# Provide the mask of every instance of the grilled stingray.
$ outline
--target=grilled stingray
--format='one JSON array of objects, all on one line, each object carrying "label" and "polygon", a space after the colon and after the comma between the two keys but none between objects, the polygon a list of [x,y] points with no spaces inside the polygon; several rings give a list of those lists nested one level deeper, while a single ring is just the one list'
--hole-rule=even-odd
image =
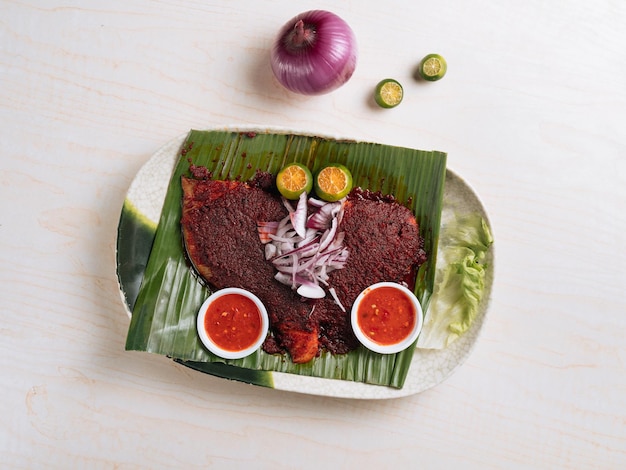
[{"label": "grilled stingray", "polygon": [[181,224],[184,243],[190,261],[197,272],[205,281],[216,288],[237,287],[246,289],[256,294],[267,307],[272,334],[263,346],[266,351],[272,353],[287,351],[294,363],[305,363],[316,357],[322,348],[336,354],[346,353],[360,345],[350,327],[350,308],[361,290],[374,283],[382,281],[406,282],[411,284],[417,267],[427,259],[417,222],[412,212],[391,197],[356,189],[348,196],[339,230],[345,232],[344,245],[350,253],[344,268],[331,272],[329,286],[335,289],[338,302],[330,296],[317,300],[304,300],[291,288],[275,280],[275,269],[265,258],[263,245],[258,235],[257,222],[279,220],[287,215],[287,210],[279,197],[254,185],[238,181],[223,181],[182,177],[183,205]]}]

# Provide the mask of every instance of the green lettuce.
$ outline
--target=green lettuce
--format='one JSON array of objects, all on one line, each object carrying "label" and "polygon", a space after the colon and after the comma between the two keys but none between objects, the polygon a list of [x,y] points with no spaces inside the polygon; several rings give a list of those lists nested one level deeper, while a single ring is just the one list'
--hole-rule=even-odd
[{"label": "green lettuce", "polygon": [[462,215],[448,214],[447,220],[442,224],[433,292],[423,328],[417,343],[417,348],[432,349],[440,349],[448,347],[451,343],[467,332],[476,319],[485,289],[486,275],[486,255],[493,241],[488,224],[479,214]]}]

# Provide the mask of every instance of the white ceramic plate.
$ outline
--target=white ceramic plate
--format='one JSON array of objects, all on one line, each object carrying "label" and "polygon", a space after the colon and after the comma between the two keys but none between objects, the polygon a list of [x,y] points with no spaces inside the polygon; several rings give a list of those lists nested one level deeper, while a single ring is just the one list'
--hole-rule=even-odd
[{"label": "white ceramic plate", "polygon": [[[450,376],[468,357],[479,336],[487,315],[494,275],[494,246],[492,245],[485,259],[486,269],[485,290],[476,319],[469,330],[445,349],[416,349],[407,378],[402,389],[367,384],[349,381],[327,379],[277,372],[265,372],[271,376],[270,384],[274,389],[318,395],[362,399],[385,399],[413,395],[435,386]],[[125,201],[137,212],[133,216],[141,220],[148,234],[156,229],[172,172],[177,160],[180,148],[186,138],[186,134],[173,139],[156,152],[140,170],[130,185]],[[446,230],[445,221],[451,219],[452,211],[456,214],[479,214],[489,225],[489,221],[485,208],[474,190],[459,175],[448,169],[446,173],[441,233]],[[121,236],[122,227],[118,227],[117,268],[121,296],[129,316],[131,311],[129,305],[129,290],[138,289],[137,280],[132,282],[119,275],[123,265],[125,270],[124,250],[144,250],[149,256],[149,246],[123,246],[130,237]],[[284,132],[308,134],[279,128],[261,128],[257,126],[228,126],[209,130],[224,130],[236,132]],[[132,267],[141,274],[142,265]],[[336,136],[320,136],[338,139]],[[226,378],[239,379],[235,376]]]}]

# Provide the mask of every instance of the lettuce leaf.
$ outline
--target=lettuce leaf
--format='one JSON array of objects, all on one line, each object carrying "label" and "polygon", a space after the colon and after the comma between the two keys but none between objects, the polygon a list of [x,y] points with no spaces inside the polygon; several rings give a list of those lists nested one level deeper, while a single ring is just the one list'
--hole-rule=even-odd
[{"label": "lettuce leaf", "polygon": [[430,349],[444,349],[469,330],[475,319],[484,294],[486,269],[485,256],[494,241],[488,225],[480,214],[472,214],[460,216],[451,213],[443,220],[440,236],[437,266],[433,292],[423,328],[417,343],[417,348]]}]

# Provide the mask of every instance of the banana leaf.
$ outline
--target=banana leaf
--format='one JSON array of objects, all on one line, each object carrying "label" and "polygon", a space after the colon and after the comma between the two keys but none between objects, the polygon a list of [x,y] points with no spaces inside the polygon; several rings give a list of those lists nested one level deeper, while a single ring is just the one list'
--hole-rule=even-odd
[{"label": "banana leaf", "polygon": [[258,170],[276,174],[285,164],[296,161],[305,164],[314,172],[328,163],[342,163],[351,170],[355,185],[395,196],[398,201],[410,207],[416,216],[429,258],[419,270],[414,290],[426,314],[433,287],[446,167],[446,154],[438,151],[425,151],[365,142],[359,142],[285,133],[243,133],[228,131],[203,131],[191,130],[182,146],[169,184],[160,218],[141,284],[132,307],[132,317],[126,341],[126,349],[165,355],[193,368],[220,375],[218,371],[236,368],[244,369],[242,376],[249,377],[252,384],[265,381],[254,379],[255,371],[274,371],[332,379],[346,380],[402,388],[413,357],[414,346],[398,354],[384,355],[374,353],[362,347],[342,356],[323,353],[308,364],[293,364],[287,355],[271,355],[260,350],[244,359],[226,360],[213,355],[202,346],[196,331],[196,316],[199,308],[211,291],[195,274],[187,261],[181,237],[180,224],[182,192],[180,181],[181,175],[189,175],[189,164],[208,167],[214,179],[252,179]]}]

